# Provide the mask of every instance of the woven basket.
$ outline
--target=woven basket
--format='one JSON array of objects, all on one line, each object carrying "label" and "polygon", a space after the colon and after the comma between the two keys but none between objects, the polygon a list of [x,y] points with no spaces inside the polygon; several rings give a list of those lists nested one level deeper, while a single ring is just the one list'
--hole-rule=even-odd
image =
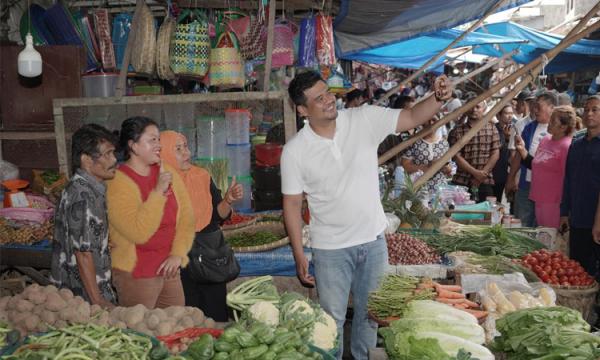
[{"label": "woven basket", "polygon": [[594,307],[596,300],[596,295],[599,289],[599,285],[596,281],[592,286],[586,287],[572,287],[551,285],[555,292],[557,297],[556,304],[570,308],[581,312],[582,316],[586,321],[591,322],[594,316]]},{"label": "woven basket", "polygon": [[289,239],[287,236],[283,223],[277,222],[261,222],[254,225],[238,229],[226,231],[223,231],[226,240],[230,237],[242,233],[255,233],[261,231],[269,231],[281,236],[280,240],[268,244],[244,247],[236,247],[232,246],[233,250],[238,253],[253,252],[260,252],[275,249],[289,244]]},{"label": "woven basket", "polygon": [[[183,12],[179,17],[179,19],[171,38],[170,59],[172,69],[176,74],[201,77],[207,74],[209,67],[210,41],[208,29],[208,24],[201,13],[197,12]],[[194,19],[188,23],[184,23],[189,16]]]},{"label": "woven basket", "polygon": [[257,223],[258,217],[254,217],[254,218],[244,222],[231,225],[222,225],[220,230],[227,231],[244,228],[254,225]]},{"label": "woven basket", "polygon": [[[243,87],[245,82],[244,65],[239,51],[237,47],[237,42],[233,33],[229,32],[222,33],[217,41],[217,47],[211,50],[210,57],[210,65],[209,74],[211,86],[234,87]],[[228,47],[223,45],[226,35],[234,47]]]},{"label": "woven basket", "polygon": [[176,20],[169,16],[163,22],[159,30],[157,40],[156,65],[158,77],[163,80],[170,80],[175,78],[175,75],[170,66],[170,44],[171,38],[176,26]]},{"label": "woven basket", "polygon": [[144,3],[139,12],[136,24],[135,40],[133,46],[131,54],[131,63],[137,73],[152,74],[154,70],[156,55],[156,38],[154,24],[154,19],[148,6]]}]

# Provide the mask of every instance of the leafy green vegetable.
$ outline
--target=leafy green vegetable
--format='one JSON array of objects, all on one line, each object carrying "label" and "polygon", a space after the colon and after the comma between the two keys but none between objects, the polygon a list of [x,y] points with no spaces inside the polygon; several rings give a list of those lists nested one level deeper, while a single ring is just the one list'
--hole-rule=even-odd
[{"label": "leafy green vegetable", "polygon": [[271,232],[267,231],[258,231],[254,233],[244,232],[234,235],[227,237],[226,240],[231,246],[236,247],[246,247],[264,245],[272,243],[281,240],[279,236]]},{"label": "leafy green vegetable", "polygon": [[214,340],[211,334],[203,334],[188,347],[187,352],[194,360],[210,360],[214,355]]}]

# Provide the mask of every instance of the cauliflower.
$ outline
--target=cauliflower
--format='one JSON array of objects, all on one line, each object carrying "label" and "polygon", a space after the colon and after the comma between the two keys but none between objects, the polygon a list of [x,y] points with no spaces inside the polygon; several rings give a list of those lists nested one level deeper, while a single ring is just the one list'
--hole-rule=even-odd
[{"label": "cauliflower", "polygon": [[337,343],[337,325],[334,319],[328,314],[324,311],[320,309],[320,314],[313,325],[312,330],[309,341],[315,346],[320,348],[326,351],[329,351],[336,347]]},{"label": "cauliflower", "polygon": [[264,301],[258,301],[248,308],[248,313],[253,319],[268,325],[277,326],[279,323],[279,311],[272,302]]},{"label": "cauliflower", "polygon": [[289,308],[288,312],[293,314],[298,313],[302,314],[303,315],[308,315],[312,316],[314,313],[313,309],[310,304],[309,304],[305,301],[299,300],[297,300],[293,302]]}]

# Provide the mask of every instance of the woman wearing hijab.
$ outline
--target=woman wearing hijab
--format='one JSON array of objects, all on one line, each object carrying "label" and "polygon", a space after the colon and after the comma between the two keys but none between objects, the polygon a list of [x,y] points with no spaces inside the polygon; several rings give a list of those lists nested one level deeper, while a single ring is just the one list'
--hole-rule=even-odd
[{"label": "woman wearing hijab", "polygon": [[[243,189],[241,185],[235,183],[235,178],[230,187],[223,196],[206,170],[191,164],[191,155],[185,136],[174,131],[162,131],[160,141],[162,147],[161,154],[163,161],[174,168],[182,179],[189,193],[193,207],[196,224],[196,234],[191,253],[196,253],[204,242],[224,242],[220,224],[230,216],[232,211],[231,204],[243,197]],[[182,270],[181,275],[185,296],[185,305],[198,307],[208,316],[217,321],[223,322],[228,321],[226,301],[226,282],[216,282],[199,280],[194,275],[191,268]]]}]

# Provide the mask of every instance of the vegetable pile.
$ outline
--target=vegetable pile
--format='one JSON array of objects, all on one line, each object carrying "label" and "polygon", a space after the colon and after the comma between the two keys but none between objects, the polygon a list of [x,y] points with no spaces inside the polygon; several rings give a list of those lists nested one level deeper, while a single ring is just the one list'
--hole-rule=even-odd
[{"label": "vegetable pile", "polygon": [[120,329],[104,327],[91,324],[85,325],[76,325],[60,329],[56,329],[44,334],[31,336],[11,355],[3,357],[4,360],[28,360],[51,359],[143,359],[159,360],[168,358],[168,351],[161,344],[154,347],[149,337],[132,333],[127,333]]},{"label": "vegetable pile", "polygon": [[215,327],[215,322],[210,318],[206,318],[200,308],[175,306],[164,309],[147,310],[142,304],[131,307],[116,307],[109,312],[96,305],[91,305],[82,298],[74,295],[69,289],[58,289],[52,285],[44,287],[34,284],[29,286],[20,294],[0,298],[0,321],[7,321],[23,335],[39,332],[45,332],[52,328],[64,328],[69,325],[84,324],[95,324],[101,326],[112,326],[123,329],[129,328],[151,336],[166,335],[192,327],[200,327],[211,328]]},{"label": "vegetable pile", "polygon": [[244,232],[226,237],[226,241],[233,247],[246,247],[264,245],[272,243],[281,240],[279,236],[269,231],[259,231],[251,233],[249,232]]},{"label": "vegetable pile", "polygon": [[458,285],[444,285],[431,281],[426,281],[420,284],[419,283],[419,288],[433,288],[437,296],[434,300],[452,306],[458,309],[469,313],[474,316],[479,320],[483,319],[489,314],[485,311],[481,311],[479,305],[475,302],[468,300],[462,292],[462,288]]},{"label": "vegetable pile", "polygon": [[193,360],[223,360],[227,359],[234,360],[261,359],[269,360],[280,359],[322,359],[321,355],[312,351],[298,333],[285,327],[273,327],[257,322],[250,325],[241,322],[229,326],[216,341],[208,334],[203,335],[197,340],[191,344],[187,351],[183,355],[187,358]]},{"label": "vegetable pile", "polygon": [[11,346],[13,344],[17,343],[20,339],[20,334],[17,330],[12,330],[11,327],[4,323],[0,321],[0,349],[1,349],[7,346]]},{"label": "vegetable pile", "polygon": [[508,293],[508,297],[497,285],[498,284],[492,282],[487,285],[485,293],[481,295],[481,302],[483,306],[487,311],[496,313],[499,315],[503,315],[517,310],[535,307],[545,307],[554,306],[555,302],[548,289],[544,287],[539,290],[539,296],[537,297],[527,293],[522,293],[515,290]]},{"label": "vegetable pile", "polygon": [[521,230],[504,228],[500,225],[488,226],[466,225],[455,228],[457,229],[454,233],[443,234],[423,234],[419,236],[422,240],[443,254],[455,251],[470,251],[482,255],[501,255],[510,258],[518,258],[526,254],[535,250],[541,249],[545,246],[536,240],[532,239]]},{"label": "vegetable pile", "polygon": [[530,254],[523,256],[522,261],[524,266],[534,271],[542,281],[553,285],[572,286],[592,286],[595,282],[594,278],[586,272],[578,262],[574,260],[570,260],[560,252],[550,252],[543,249],[539,251],[535,251]]},{"label": "vegetable pile", "polygon": [[517,272],[522,273],[528,282],[541,282],[539,278],[534,272],[517,260],[498,255],[494,256],[485,256],[473,253],[474,252],[456,251],[446,255],[455,262],[455,271],[459,272],[462,274],[479,274],[479,273],[500,275],[504,274]]},{"label": "vegetable pile", "polygon": [[389,264],[394,265],[400,264],[407,265],[430,264],[435,264],[440,263],[441,259],[437,252],[420,240],[406,233],[395,233],[393,234],[386,234],[387,247],[388,247]]},{"label": "vegetable pile", "polygon": [[370,313],[380,319],[389,320],[402,316],[410,301],[417,300],[430,300],[435,298],[436,294],[432,288],[417,288],[421,280],[415,277],[390,274],[383,278],[379,287],[376,291],[369,294],[368,305],[368,309]]},{"label": "vegetable pile", "polygon": [[549,307],[519,310],[506,315],[497,321],[497,328],[501,335],[495,339],[492,345],[493,350],[505,352],[508,359],[522,360],[537,359],[598,359],[600,355],[600,338],[589,333],[590,327],[583,319],[578,311],[563,307]]},{"label": "vegetable pile", "polygon": [[494,356],[490,351],[481,345],[485,340],[484,330],[478,323],[477,319],[473,316],[450,306],[433,301],[413,301],[407,307],[402,318],[391,322],[389,327],[382,328],[378,331],[383,337],[387,354],[390,359],[395,360],[449,360],[459,357],[465,359],[470,358],[464,354],[470,353],[472,357],[481,360],[493,360]]},{"label": "vegetable pile", "polygon": [[280,296],[272,282],[272,276],[265,276],[246,281],[238,286],[227,295],[227,304],[234,309],[234,317],[238,320],[237,310],[242,312],[240,323],[249,325],[260,324],[273,328],[279,326],[299,334],[302,340],[324,350],[329,351],[337,347],[337,327],[334,319],[316,304],[297,293],[291,292]]},{"label": "vegetable pile", "polygon": [[226,229],[229,225],[229,227],[246,223],[250,223],[257,218],[255,216],[251,216],[239,214],[235,212],[233,212],[230,218],[223,222],[223,228]]}]

